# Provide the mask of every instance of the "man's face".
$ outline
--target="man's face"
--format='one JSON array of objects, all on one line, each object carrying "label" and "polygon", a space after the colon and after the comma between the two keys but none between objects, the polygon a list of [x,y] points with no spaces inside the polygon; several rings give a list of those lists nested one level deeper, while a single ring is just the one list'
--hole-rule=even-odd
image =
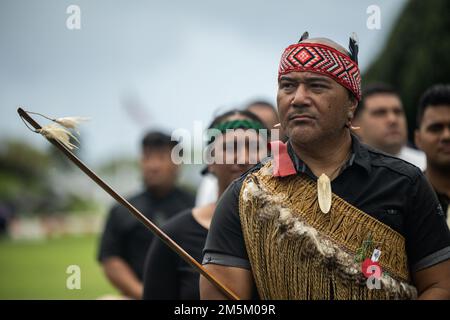
[{"label": "man's face", "polygon": [[178,171],[178,166],[171,161],[171,147],[162,147],[160,148],[144,148],[141,160],[141,166],[142,172],[146,186],[150,189],[157,189],[161,188],[166,189],[172,187],[175,183]]},{"label": "man's face", "polygon": [[361,128],[356,132],[365,143],[380,150],[394,155],[399,153],[402,146],[406,144],[407,138],[407,127],[406,118],[403,111],[402,103],[397,95],[380,93],[368,97],[365,101],[364,109],[359,114],[355,124]]},{"label": "man's face", "polygon": [[439,106],[432,106],[427,108],[424,113],[420,128],[415,133],[415,140],[418,147],[426,153],[428,164],[440,168],[446,168],[450,171],[450,105],[443,105]]},{"label": "man's face", "polygon": [[341,131],[348,121],[348,113],[354,111],[356,104],[356,100],[350,98],[348,92],[345,88],[329,77],[310,72],[292,72],[281,76],[278,85],[277,101],[280,120],[285,133],[294,143],[300,144],[311,143],[323,139],[331,138]]}]

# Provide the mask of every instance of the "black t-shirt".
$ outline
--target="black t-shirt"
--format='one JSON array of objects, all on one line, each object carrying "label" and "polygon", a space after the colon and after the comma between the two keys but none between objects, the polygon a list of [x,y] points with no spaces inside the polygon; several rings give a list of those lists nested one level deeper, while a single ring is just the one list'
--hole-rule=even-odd
[{"label": "black t-shirt", "polygon": [[[360,143],[357,137],[352,136],[352,156],[337,178],[332,181],[332,191],[346,201],[399,232],[406,239],[406,248],[409,266],[412,272],[426,268],[450,258],[450,234],[437,198],[433,190],[420,169],[407,162],[380,152]],[[240,223],[238,202],[241,189],[246,173],[242,177],[232,183],[222,196],[217,205],[205,246],[203,264],[209,263],[251,269],[247,254]],[[309,168],[294,153],[292,147],[288,143],[288,151],[298,174],[316,181],[317,179]],[[260,169],[263,164],[259,164],[248,172],[253,172]]]},{"label": "black t-shirt", "polygon": [[[120,257],[127,262],[138,278],[142,281],[143,275],[143,268],[146,254],[153,237],[153,233],[148,229],[125,208],[116,204],[111,210],[108,217],[102,237],[98,254],[98,260],[102,261],[109,257],[115,256]],[[154,223],[159,226],[177,213],[193,206],[195,201],[195,197],[189,193],[176,188],[163,198],[154,197],[149,191],[145,191],[129,199],[129,202]]]},{"label": "black t-shirt", "polygon": [[436,193],[439,201],[443,210],[445,216],[447,219],[449,212],[450,202],[450,198],[445,194],[439,193],[436,189],[435,191]]},{"label": "black t-shirt", "polygon": [[[152,244],[148,252],[144,270],[144,290],[143,299],[150,300],[199,300],[199,273],[194,269],[165,244],[161,240],[157,239]],[[177,215],[165,224],[161,229],[196,260],[201,264],[202,256],[202,252],[207,236],[208,230],[199,224],[194,218],[190,209]]]},{"label": "black t-shirt", "polygon": [[[439,201],[440,203],[446,219],[448,216],[448,211],[450,210],[449,205],[450,207],[450,199],[446,194],[442,193],[441,193],[433,187]],[[426,175],[426,171],[424,171],[425,176]]]}]

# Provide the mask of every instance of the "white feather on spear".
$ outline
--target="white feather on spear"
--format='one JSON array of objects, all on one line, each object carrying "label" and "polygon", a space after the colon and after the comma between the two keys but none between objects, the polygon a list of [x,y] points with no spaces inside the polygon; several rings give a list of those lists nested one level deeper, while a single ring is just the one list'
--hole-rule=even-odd
[{"label": "white feather on spear", "polygon": [[66,147],[71,150],[78,147],[70,141],[72,139],[79,144],[79,140],[75,136],[70,130],[73,130],[79,136],[78,126],[81,122],[88,121],[90,118],[76,116],[72,117],[51,118],[38,112],[24,111],[31,114],[35,114],[43,117],[55,123],[44,126],[40,129],[36,130],[30,129],[31,130],[41,134],[47,138],[56,140],[63,144]]},{"label": "white feather on spear", "polygon": [[78,126],[81,122],[84,122],[89,120],[91,119],[84,117],[80,117],[77,116],[73,117],[65,117],[54,119],[52,120],[55,122],[69,129],[75,129],[78,135],[80,131],[76,130]]},{"label": "white feather on spear", "polygon": [[78,147],[70,142],[70,138],[74,139],[77,142],[79,142],[77,138],[68,130],[64,128],[61,126],[55,124],[52,124],[44,126],[40,129],[39,129],[35,131],[41,134],[47,138],[56,140],[60,142],[69,149],[72,150]]}]

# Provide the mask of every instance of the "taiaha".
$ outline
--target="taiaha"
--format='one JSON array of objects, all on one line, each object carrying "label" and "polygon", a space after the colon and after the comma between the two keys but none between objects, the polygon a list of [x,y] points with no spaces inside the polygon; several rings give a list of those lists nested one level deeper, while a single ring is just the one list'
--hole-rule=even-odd
[{"label": "taiaha", "polygon": [[239,297],[227,288],[212,275],[207,270],[166,234],[124,198],[115,191],[105,182],[99,177],[70,151],[76,146],[70,142],[70,138],[76,139],[70,132],[61,126],[72,129],[75,129],[78,123],[87,119],[77,117],[53,119],[43,116],[46,118],[57,123],[62,126],[49,125],[42,127],[30,116],[28,112],[19,107],[17,111],[23,121],[29,124],[34,128],[34,132],[42,134],[51,143],[63,153],[79,168],[97,184],[118,202],[122,205],[161,240],[175,252],[184,260],[206,278],[221,291],[224,295],[233,300],[239,300]]}]

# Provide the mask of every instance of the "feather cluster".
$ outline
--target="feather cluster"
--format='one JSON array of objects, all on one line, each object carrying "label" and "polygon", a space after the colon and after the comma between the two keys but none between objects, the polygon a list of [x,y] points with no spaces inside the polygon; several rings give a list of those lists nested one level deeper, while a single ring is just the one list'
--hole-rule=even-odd
[{"label": "feather cluster", "polygon": [[305,31],[302,35],[298,42],[300,43],[301,41],[306,40],[309,38],[309,34],[308,31]]},{"label": "feather cluster", "polygon": [[78,125],[82,122],[89,120],[89,118],[74,116],[76,117],[64,117],[51,120],[56,123],[44,126],[40,129],[36,131],[41,134],[47,138],[57,140],[70,150],[78,147],[70,141],[73,139],[72,141],[79,142],[75,135],[69,130],[74,130],[75,133],[79,135],[79,131],[77,129]]},{"label": "feather cluster", "polygon": [[37,130],[37,132],[49,139],[53,139],[58,141],[64,145],[66,147],[71,150],[78,147],[69,141],[71,138],[77,142],[78,142],[78,139],[68,130],[63,127],[60,126],[55,124],[51,124],[49,125],[43,126],[42,128]]},{"label": "feather cluster", "polygon": [[356,33],[354,32],[353,32],[350,37],[349,42],[349,49],[352,60],[358,64],[358,59],[359,45],[359,41]]},{"label": "feather cluster", "polygon": [[[73,129],[76,130],[77,126],[82,122],[90,120],[88,119],[90,118],[82,117],[61,117],[63,118],[59,118],[52,120],[55,122],[69,129]],[[76,132],[79,134],[79,133],[77,130]]]}]

